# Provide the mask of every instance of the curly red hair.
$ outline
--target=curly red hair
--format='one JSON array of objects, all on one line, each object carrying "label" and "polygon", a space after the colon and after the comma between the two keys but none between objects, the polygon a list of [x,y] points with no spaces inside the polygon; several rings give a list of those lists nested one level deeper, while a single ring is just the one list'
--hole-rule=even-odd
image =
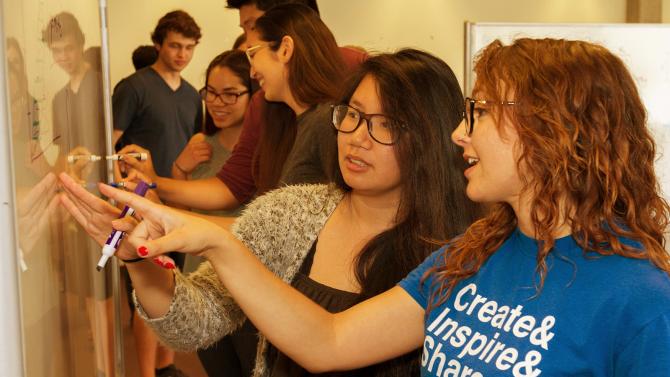
[{"label": "curly red hair", "polygon": [[[477,81],[474,92],[486,94],[486,99],[501,102],[513,95],[516,106],[499,106],[494,109],[495,119],[507,119],[517,130],[520,145],[517,165],[525,182],[524,190],[533,194],[530,210],[536,238],[540,241],[537,255],[538,293],[542,287],[547,271],[546,258],[554,245],[554,231],[567,221],[574,238],[584,252],[647,259],[659,268],[670,274],[670,257],[664,249],[664,233],[668,226],[670,206],[659,194],[660,189],[654,169],[655,143],[646,124],[646,112],[633,79],[622,60],[603,47],[588,42],[548,39],[518,39],[507,47],[496,39],[478,55],[475,67]],[[442,304],[459,282],[475,274],[486,260],[499,248],[517,226],[516,216],[509,204],[501,203],[495,205],[486,217],[476,222],[460,237],[452,242],[443,255],[443,265],[429,270],[424,279],[431,273],[436,275],[436,288],[429,309]],[[621,242],[621,237],[637,241],[643,247],[637,248]]]}]

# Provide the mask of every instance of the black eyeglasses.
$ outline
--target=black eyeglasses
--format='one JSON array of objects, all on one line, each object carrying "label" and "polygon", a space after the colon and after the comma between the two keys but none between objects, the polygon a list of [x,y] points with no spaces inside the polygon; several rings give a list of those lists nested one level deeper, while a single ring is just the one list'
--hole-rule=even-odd
[{"label": "black eyeglasses", "polygon": [[[467,135],[471,135],[474,129],[474,123],[476,118],[479,118],[482,112],[488,109],[482,108],[476,108],[475,105],[478,104],[486,106],[497,105],[514,105],[518,104],[514,101],[497,101],[474,99],[466,96],[465,101],[465,108],[464,117],[466,125],[466,129]],[[475,117],[475,113],[477,113],[477,117]]]},{"label": "black eyeglasses", "polygon": [[398,140],[401,133],[405,128],[401,123],[383,114],[366,114],[348,105],[342,104],[340,105],[332,105],[332,122],[334,126],[339,132],[348,133],[352,133],[357,130],[360,125],[362,120],[366,121],[368,132],[372,139],[378,143],[385,145],[394,145]]},{"label": "black eyeglasses", "polygon": [[249,93],[249,91],[243,91],[238,93],[232,92],[228,92],[218,93],[213,91],[206,87],[200,89],[199,93],[201,97],[204,101],[213,103],[217,98],[224,104],[233,105],[237,102],[239,97]]}]

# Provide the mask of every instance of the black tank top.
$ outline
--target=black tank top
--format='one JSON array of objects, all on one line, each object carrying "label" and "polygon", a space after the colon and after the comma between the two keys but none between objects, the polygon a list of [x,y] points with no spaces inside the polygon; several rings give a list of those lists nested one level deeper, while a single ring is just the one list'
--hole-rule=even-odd
[{"label": "black tank top", "polygon": [[[331,313],[335,313],[343,311],[351,307],[357,303],[359,298],[359,294],[351,292],[344,291],[324,285],[314,280],[309,277],[318,240],[313,243],[313,244],[301,266],[299,271],[294,278],[291,285],[310,299]],[[270,344],[267,356],[267,359],[271,377],[300,377],[307,376],[336,377],[345,376],[349,377],[358,376],[363,376],[360,371],[337,372],[318,374],[313,374],[307,371],[273,346]]]},{"label": "black tank top", "polygon": [[[418,377],[420,373],[420,349],[400,357],[385,362],[361,369],[342,372],[331,372],[320,374],[311,374],[269,343],[266,355],[266,364],[271,377],[372,377]],[[220,341],[222,349],[210,349],[220,365],[225,360],[226,367],[214,369],[218,373],[213,373],[207,369],[211,376],[220,375],[219,371],[225,371],[224,376],[251,376],[256,352],[257,338],[257,331],[251,322],[247,320],[242,327]],[[351,307],[360,301],[359,294],[340,290],[324,285],[309,278],[318,239],[316,239],[291,284],[295,288],[313,301],[332,313],[341,312]],[[230,342],[230,347],[222,347]],[[241,366],[233,368],[234,364]]]}]

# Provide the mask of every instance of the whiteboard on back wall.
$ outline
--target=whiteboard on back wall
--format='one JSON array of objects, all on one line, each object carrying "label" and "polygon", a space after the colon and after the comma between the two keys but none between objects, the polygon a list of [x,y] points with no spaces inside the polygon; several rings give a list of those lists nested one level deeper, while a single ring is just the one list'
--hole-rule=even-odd
[{"label": "whiteboard on back wall", "polygon": [[500,39],[503,44],[509,44],[515,39],[523,37],[538,38],[557,38],[588,41],[602,45],[620,57],[628,67],[637,84],[643,102],[647,110],[648,124],[656,140],[658,152],[656,170],[664,197],[670,202],[670,25],[664,24],[533,24],[511,23],[468,23],[466,27],[465,62],[465,92],[470,95],[474,81],[472,67],[473,59],[480,50],[496,39]]}]

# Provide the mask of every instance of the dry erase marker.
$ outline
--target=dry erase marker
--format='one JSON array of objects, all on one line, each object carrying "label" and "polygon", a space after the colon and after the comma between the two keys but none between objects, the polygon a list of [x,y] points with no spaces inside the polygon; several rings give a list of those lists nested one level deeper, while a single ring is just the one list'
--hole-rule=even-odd
[{"label": "dry erase marker", "polygon": [[118,161],[122,160],[126,157],[133,157],[143,161],[147,160],[148,156],[147,153],[141,152],[129,152],[131,153],[119,154],[115,154],[106,156],[106,159],[109,160]]},{"label": "dry erase marker", "polygon": [[[102,249],[102,255],[100,258],[96,268],[99,271],[101,271],[110,257],[115,253],[125,233],[125,232],[118,230],[113,230]],[[144,196],[149,187],[144,181],[140,181],[134,191],[134,193],[140,196]],[[132,216],[135,210],[126,205],[118,218],[123,218],[128,215],[128,216]]]},{"label": "dry erase marker", "polygon": [[[108,185],[109,185],[116,188],[125,188],[126,186],[126,182],[109,182]],[[150,183],[152,184],[147,184],[149,188],[150,189],[154,189],[158,186],[154,183]]]},{"label": "dry erase marker", "polygon": [[73,163],[78,160],[86,160],[94,162],[97,161],[101,160],[101,156],[84,154],[85,155],[69,155],[67,156],[67,160],[69,163]]}]

